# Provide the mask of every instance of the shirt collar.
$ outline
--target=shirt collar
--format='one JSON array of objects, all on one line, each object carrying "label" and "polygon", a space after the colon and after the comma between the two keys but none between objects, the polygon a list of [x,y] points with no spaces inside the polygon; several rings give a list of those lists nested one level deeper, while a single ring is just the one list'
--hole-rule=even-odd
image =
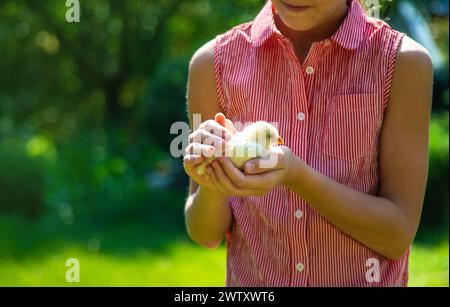
[{"label": "shirt collar", "polygon": [[[348,13],[346,17],[336,32],[331,36],[331,40],[334,41],[344,48],[351,50],[358,48],[363,38],[364,30],[367,16],[364,10],[358,0],[350,0],[351,4]],[[267,2],[254,20],[251,30],[251,38],[254,46],[257,47],[261,46],[275,33],[281,34],[275,24],[274,16],[275,8],[271,0],[268,0]]]}]

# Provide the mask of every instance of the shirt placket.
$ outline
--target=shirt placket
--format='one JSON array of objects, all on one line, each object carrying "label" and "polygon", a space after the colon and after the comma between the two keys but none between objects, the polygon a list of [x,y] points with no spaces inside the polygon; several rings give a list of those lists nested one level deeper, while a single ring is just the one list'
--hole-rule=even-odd
[{"label": "shirt placket", "polygon": [[308,112],[311,118],[311,110],[315,107],[313,99],[316,97],[312,91],[316,88],[315,84],[320,81],[319,78],[319,74],[322,69],[321,64],[324,59],[329,56],[332,49],[332,43],[330,39],[327,39],[322,41],[314,43],[311,48],[309,53],[302,66],[302,71],[305,81],[306,95],[308,98]]},{"label": "shirt placket", "polygon": [[[298,99],[298,101],[294,101],[294,113],[297,118],[293,122],[293,128],[297,131],[305,131],[303,138],[300,143],[300,156],[306,163],[310,163],[308,154],[309,152],[309,131],[314,128],[313,114],[314,110],[314,101],[315,93],[310,92],[315,88],[316,82],[320,82],[319,78],[320,66],[321,62],[328,54],[332,49],[332,44],[331,40],[327,39],[323,41],[314,43],[311,48],[302,66],[297,59],[297,65],[300,69],[296,72],[301,82],[292,90],[295,91],[300,85],[303,93]],[[300,248],[294,250],[293,259],[297,259],[295,266],[297,274],[293,274],[293,284],[298,285],[309,285],[311,275],[315,268],[309,266],[309,248],[307,236],[308,225],[314,213],[307,203],[292,191],[292,199],[296,200],[294,203],[295,216],[299,221],[294,224],[294,234],[302,234],[296,236],[297,244]],[[306,260],[303,263],[301,259]]]},{"label": "shirt placket", "polygon": [[[283,44],[287,58],[289,70],[290,70],[288,79],[291,85],[292,95],[290,120],[291,126],[291,130],[296,132],[291,134],[289,144],[294,147],[292,149],[302,160],[307,161],[309,111],[308,111],[307,84],[304,75],[303,69],[296,55],[293,47],[289,40],[282,38]],[[293,286],[308,286],[309,267],[307,237],[308,214],[306,205],[294,192],[289,191],[289,223],[291,255],[290,269],[292,273],[290,283]]]}]

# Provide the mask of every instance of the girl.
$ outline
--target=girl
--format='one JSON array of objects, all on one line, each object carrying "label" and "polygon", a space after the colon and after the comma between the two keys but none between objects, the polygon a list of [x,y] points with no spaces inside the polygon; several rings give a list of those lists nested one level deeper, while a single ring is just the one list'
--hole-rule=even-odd
[{"label": "girl", "polygon": [[[200,245],[210,248],[217,247],[226,235],[227,241],[227,286],[406,286],[408,279],[408,255],[420,221],[428,168],[428,130],[432,96],[432,65],[429,54],[421,45],[377,19],[368,17],[358,0],[268,0],[254,21],[237,26],[200,48],[192,58],[188,88],[189,115],[200,114],[205,120],[221,111],[228,119],[218,116],[216,121],[208,120],[194,130],[184,159],[185,169],[192,180],[185,210],[187,229],[191,238]],[[278,165],[271,169],[261,168],[258,160],[247,162],[244,173],[236,169],[227,158],[221,158],[212,163],[203,177],[194,170],[233,133],[232,121],[250,122],[259,120],[277,123],[286,146],[273,149],[278,156]],[[202,155],[194,154],[194,149],[201,149]]]}]

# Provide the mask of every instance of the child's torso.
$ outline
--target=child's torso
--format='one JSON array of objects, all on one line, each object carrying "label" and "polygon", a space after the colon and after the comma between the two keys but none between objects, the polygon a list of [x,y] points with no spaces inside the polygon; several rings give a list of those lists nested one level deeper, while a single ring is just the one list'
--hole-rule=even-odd
[{"label": "child's torso", "polygon": [[[217,37],[215,52],[216,81],[222,110],[231,121],[244,123],[264,120],[275,124],[288,147],[298,156],[318,171],[341,183],[364,193],[377,194],[379,186],[379,137],[387,104],[395,56],[403,34],[393,30],[383,23],[363,16],[362,8],[354,1],[347,18],[332,38],[314,44],[301,65],[291,44],[273,26],[272,5],[269,1],[254,22],[241,25]],[[391,261],[378,255],[340,231],[325,219],[296,194],[280,186],[264,197],[232,198],[230,202],[235,220],[227,241],[228,259],[227,285],[275,285],[279,286],[338,285],[374,286],[379,285],[404,285],[407,280],[407,253],[401,260]],[[367,281],[367,262],[375,258],[381,265],[381,282],[375,283]]]}]

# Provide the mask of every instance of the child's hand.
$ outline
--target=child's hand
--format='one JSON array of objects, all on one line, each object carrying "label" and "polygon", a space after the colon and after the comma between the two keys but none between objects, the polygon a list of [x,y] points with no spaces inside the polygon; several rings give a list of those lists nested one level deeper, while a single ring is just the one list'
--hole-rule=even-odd
[{"label": "child's hand", "polygon": [[185,150],[184,163],[184,168],[186,172],[195,182],[212,190],[217,191],[217,188],[211,183],[209,175],[197,171],[198,168],[204,166],[205,161],[213,157],[217,153],[222,151],[225,145],[226,140],[230,139],[231,135],[234,131],[231,132],[223,126],[227,123],[222,114],[217,114],[214,120],[209,120],[202,123],[197,130],[192,133],[189,138],[190,143]]},{"label": "child's hand", "polygon": [[[229,196],[245,197],[246,196],[261,196],[266,194],[278,185],[284,184],[291,178],[292,166],[295,156],[288,147],[282,146],[276,146],[271,149],[270,160],[264,159],[257,159],[247,162],[245,166],[245,174],[235,167],[228,158],[221,158],[213,161],[207,170],[207,172],[216,189]],[[268,163],[271,161],[276,161],[276,163]]]}]

